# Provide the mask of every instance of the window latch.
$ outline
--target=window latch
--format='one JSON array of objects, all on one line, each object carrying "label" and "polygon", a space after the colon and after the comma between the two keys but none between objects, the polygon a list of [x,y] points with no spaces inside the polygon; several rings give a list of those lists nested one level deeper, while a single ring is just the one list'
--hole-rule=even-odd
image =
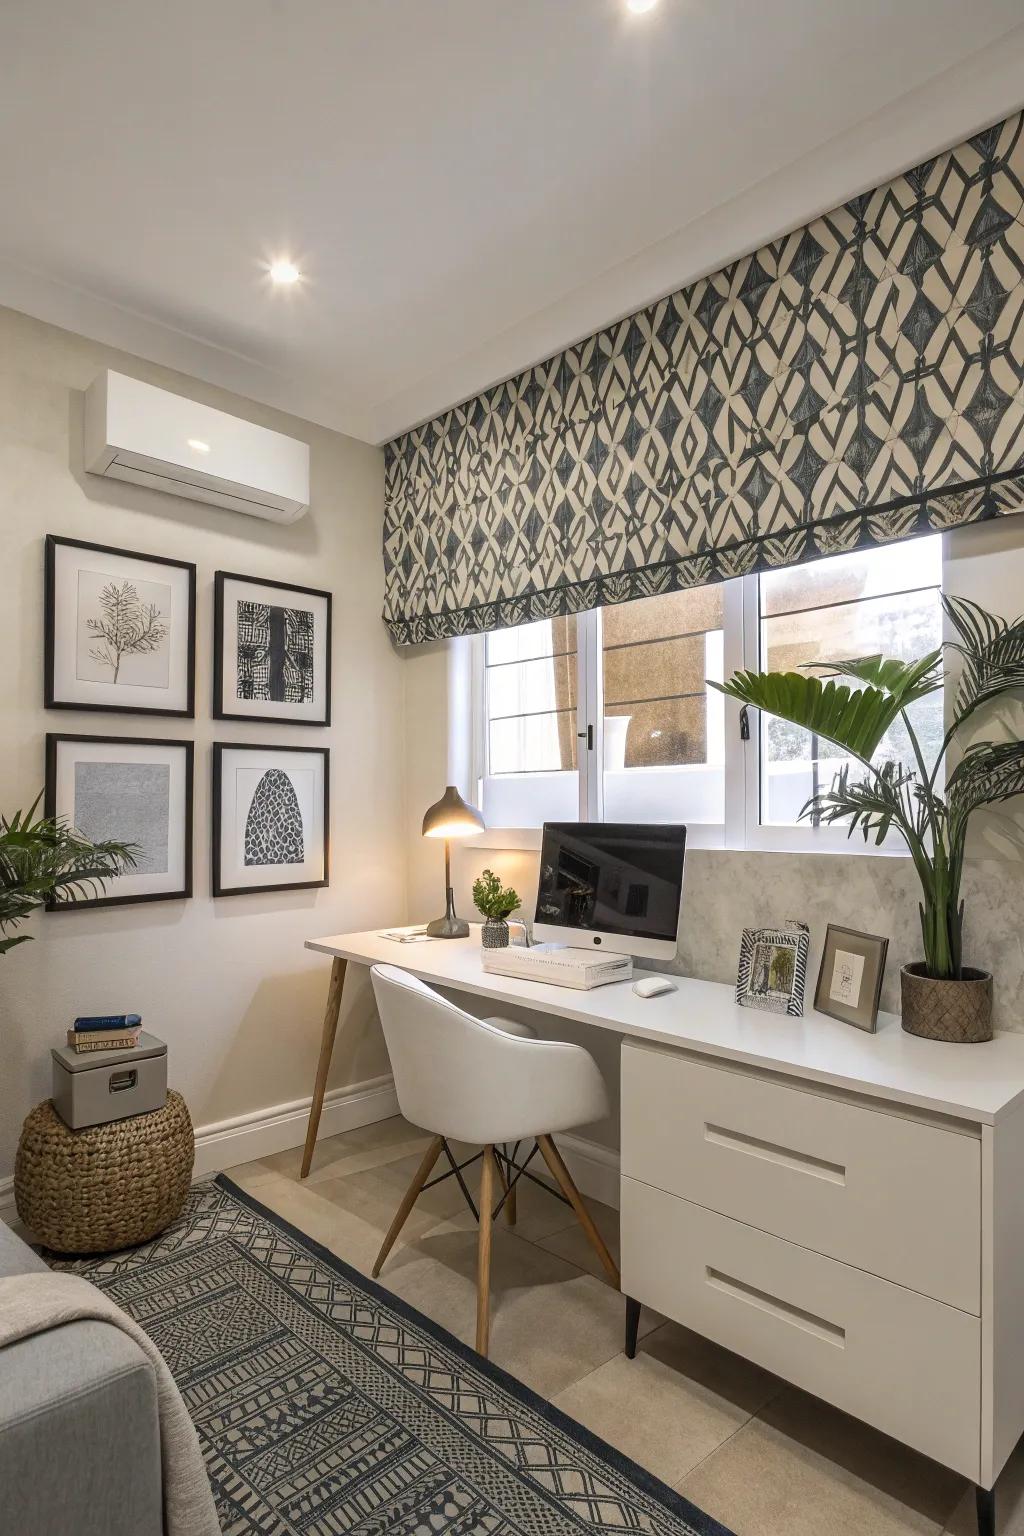
[{"label": "window latch", "polygon": [[750,741],[750,725],[748,707],[744,704],[741,708],[739,717],[740,739],[744,741]]},{"label": "window latch", "polygon": [[576,736],[580,739],[586,738],[587,746],[587,750],[593,750],[594,746],[594,729],[593,724],[588,724],[585,730],[579,730]]}]

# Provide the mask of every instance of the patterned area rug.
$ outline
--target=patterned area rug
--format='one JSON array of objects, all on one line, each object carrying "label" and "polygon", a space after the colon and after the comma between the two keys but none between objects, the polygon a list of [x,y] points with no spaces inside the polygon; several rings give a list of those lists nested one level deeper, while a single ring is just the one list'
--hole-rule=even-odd
[{"label": "patterned area rug", "polygon": [[159,1239],[130,1252],[71,1265],[109,1294],[149,1332],[170,1365],[198,1429],[225,1536],[576,1536],[582,1532],[649,1533],[653,1536],[731,1536],[723,1527],[442,1329],[305,1237],[223,1177],[194,1187],[182,1219]]}]

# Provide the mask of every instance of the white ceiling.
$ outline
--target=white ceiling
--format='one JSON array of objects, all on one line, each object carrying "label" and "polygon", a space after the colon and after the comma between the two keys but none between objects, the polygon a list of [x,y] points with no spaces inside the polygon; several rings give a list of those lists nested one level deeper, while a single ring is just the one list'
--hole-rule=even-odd
[{"label": "white ceiling", "polygon": [[[637,18],[618,0],[2,0],[0,21],[0,301],[358,436],[378,442],[1010,112],[1024,101],[1023,0],[668,0]],[[306,274],[299,290],[270,290],[261,262],[287,252]]]}]

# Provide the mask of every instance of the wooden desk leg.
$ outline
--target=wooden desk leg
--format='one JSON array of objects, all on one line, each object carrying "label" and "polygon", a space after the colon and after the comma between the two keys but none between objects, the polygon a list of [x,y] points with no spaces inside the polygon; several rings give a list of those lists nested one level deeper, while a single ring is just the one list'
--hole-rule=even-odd
[{"label": "wooden desk leg", "polygon": [[327,1080],[334,1046],[347,963],[344,958],[334,957],[333,962],[323,1026],[320,1052],[300,1173],[300,1178],[306,1178],[309,1173],[321,1116]]}]

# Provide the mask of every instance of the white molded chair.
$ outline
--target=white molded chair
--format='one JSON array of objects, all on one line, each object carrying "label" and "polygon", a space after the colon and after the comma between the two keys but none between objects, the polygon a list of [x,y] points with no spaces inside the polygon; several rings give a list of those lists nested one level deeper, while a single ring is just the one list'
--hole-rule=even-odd
[{"label": "white molded chair", "polygon": [[[473,1208],[461,1171],[448,1145],[448,1137],[481,1146],[476,1349],[486,1356],[489,1336],[489,1283],[492,1220],[504,1206],[509,1224],[514,1223],[516,1186],[538,1148],[566,1203],[570,1205],[616,1289],[620,1275],[552,1139],[552,1135],[604,1117],[609,1108],[605,1084],[591,1055],[577,1045],[537,1039],[530,1027],[502,1019],[478,1020],[397,966],[375,965],[370,973],[391,1061],[399,1104],[404,1117],[434,1136],[388,1231],[372,1272],[376,1277],[441,1154],[445,1154],[455,1176]],[[533,1140],[535,1144],[523,1161],[518,1160],[518,1143]],[[496,1176],[503,1193],[495,1206]]]}]

